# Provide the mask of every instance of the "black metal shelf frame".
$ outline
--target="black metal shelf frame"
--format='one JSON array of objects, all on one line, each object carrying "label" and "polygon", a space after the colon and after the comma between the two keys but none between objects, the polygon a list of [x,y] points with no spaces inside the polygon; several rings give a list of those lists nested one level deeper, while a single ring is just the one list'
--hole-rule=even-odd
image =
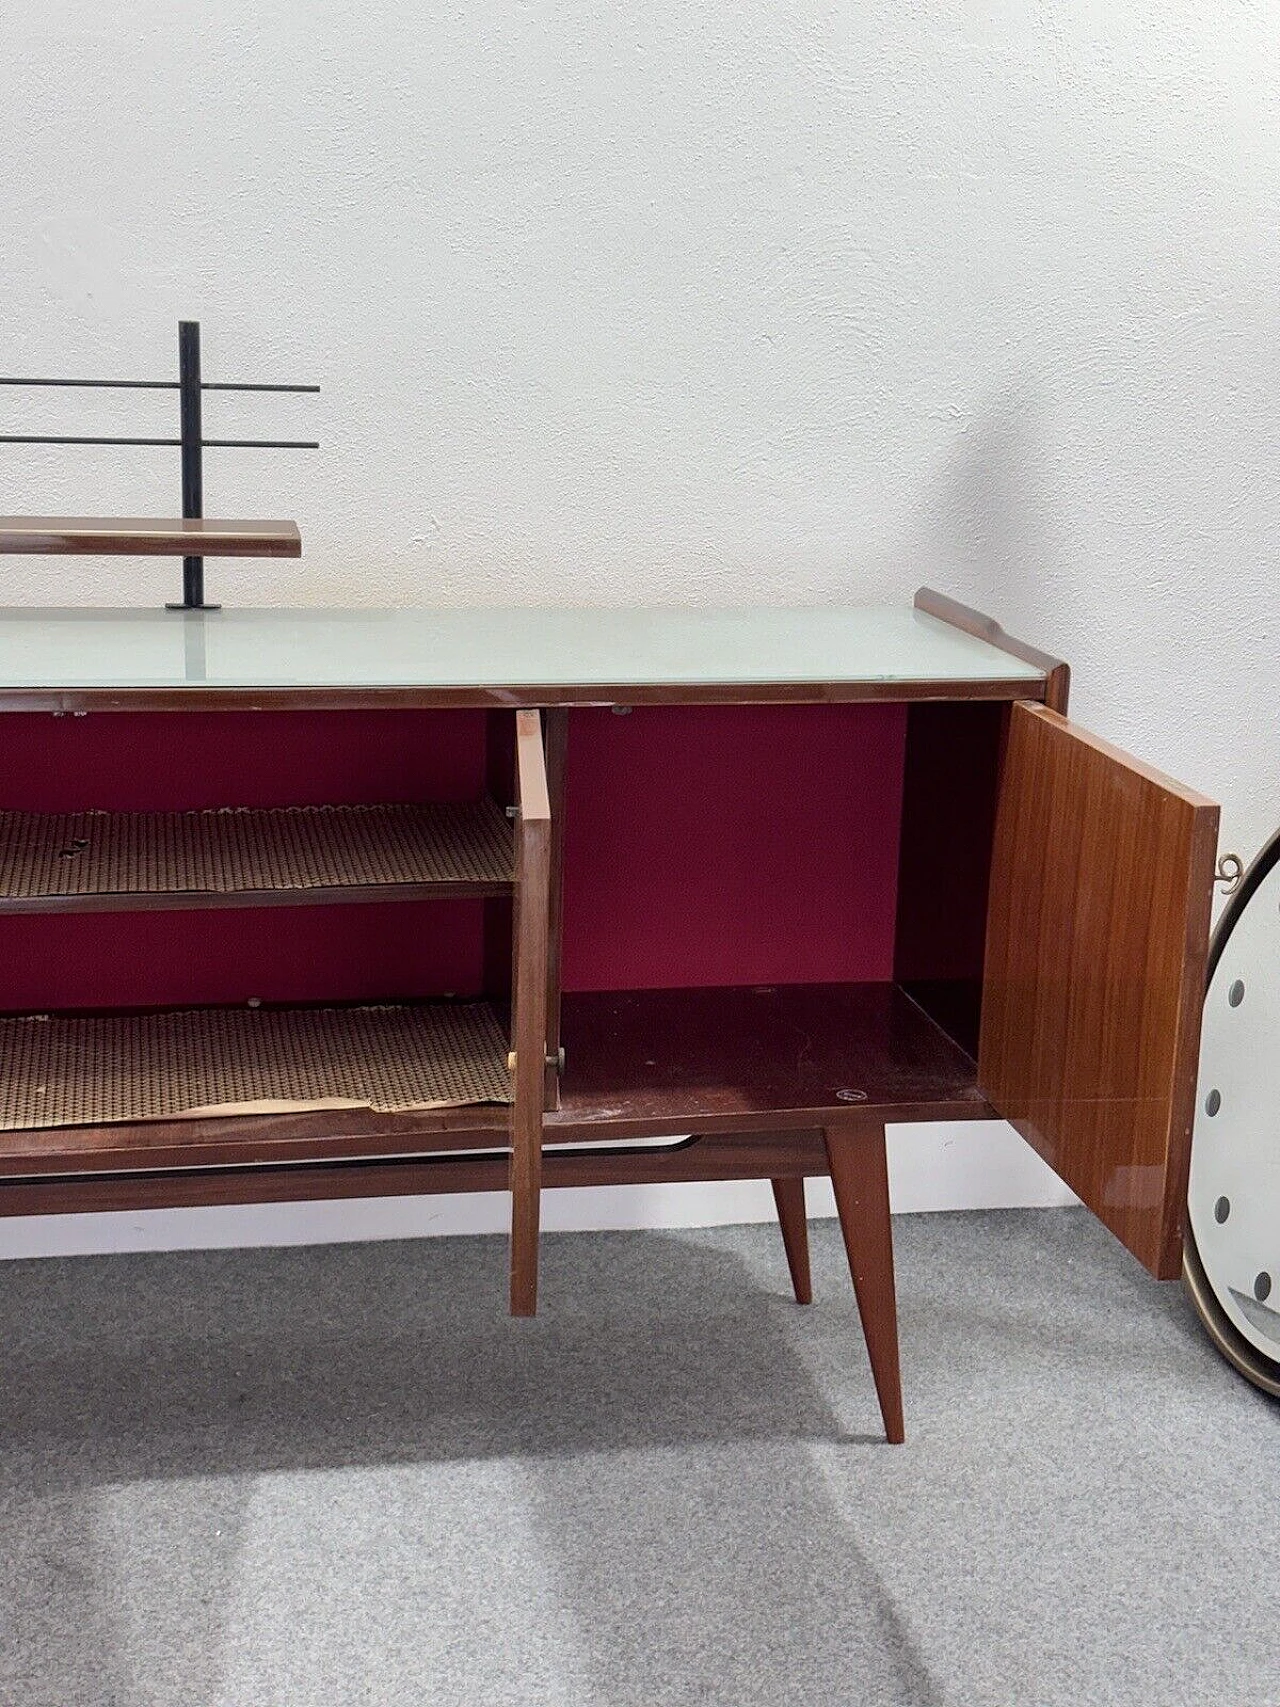
[{"label": "black metal shelf frame", "polygon": [[[0,434],[0,443],[58,445],[134,446],[180,448],[183,519],[197,519],[203,516],[203,450],[207,448],[318,450],[318,441],[226,439],[205,439],[202,432],[201,394],[205,391],[257,393],[318,394],[320,386],[307,384],[208,382],[201,379],[200,328],[198,321],[178,322],[179,377],[175,380],[72,379],[0,377],[0,385],[51,388],[150,390],[176,390],[179,394],[180,432],[178,438],[128,436]],[[182,601],[165,606],[170,610],[218,609],[204,600],[203,556],[184,556]]]}]

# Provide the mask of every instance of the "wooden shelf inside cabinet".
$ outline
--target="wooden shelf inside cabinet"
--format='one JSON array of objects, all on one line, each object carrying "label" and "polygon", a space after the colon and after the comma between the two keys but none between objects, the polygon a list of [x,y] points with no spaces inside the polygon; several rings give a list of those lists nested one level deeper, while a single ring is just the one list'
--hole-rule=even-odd
[{"label": "wooden shelf inside cabinet", "polygon": [[547,1117],[547,1133],[586,1138],[597,1124],[611,1137],[681,1132],[766,1130],[778,1124],[826,1126],[863,1109],[879,1120],[987,1118],[992,1111],[978,1089],[975,1062],[894,983],[855,983],[574,993],[563,998],[563,1035],[569,1040],[560,1111]]},{"label": "wooden shelf inside cabinet", "polygon": [[0,517],[0,554],[235,556],[300,558],[301,540],[297,524],[290,520],[233,520],[170,518]]},{"label": "wooden shelf inside cabinet", "polygon": [[[245,1114],[224,1105],[213,1119],[190,1119],[192,1098],[225,1094],[191,1082],[187,1057],[232,1060],[283,1028],[286,1060],[298,1051],[303,1023],[319,1027],[325,1083],[346,1072],[358,1037],[363,1059],[378,1060],[389,1046],[440,1056],[442,1028],[462,1015],[484,1040],[481,1087],[509,1086],[503,1014],[477,1003],[325,1010],[321,1021],[304,1018],[318,1010],[198,1010],[194,1013],[50,1021],[47,1036],[38,1021],[0,1019],[0,1046],[20,1060],[10,1102],[24,1099],[24,1128],[0,1126],[0,1177],[20,1178],[73,1172],[240,1167],[311,1160],[505,1151],[510,1142],[508,1100],[409,1104],[401,1096],[349,1105],[341,1121],[296,1099],[286,1110]],[[894,984],[854,984],[574,994],[564,998],[572,1039],[561,1108],[544,1116],[544,1159],[559,1146],[588,1146],[598,1159],[636,1136],[775,1133],[781,1128],[829,1125],[863,1108],[873,1120],[989,1118],[991,1109],[977,1089],[975,1064]],[[164,1072],[170,1085],[160,1106],[129,1090],[128,1121],[91,1086],[101,1068],[67,1065],[73,1087],[55,1079],[55,1099],[71,1098],[76,1125],[38,1125],[31,1103],[32,1070],[22,1066],[25,1048],[46,1050],[33,1069],[47,1074],[49,1055],[90,1048],[108,1062],[107,1080],[119,1085],[123,1063],[173,1052],[179,1036],[189,1044]],[[456,1064],[462,1053],[456,1034],[444,1055]],[[853,1103],[840,1101],[841,1089],[863,1093]],[[416,1087],[441,1068],[420,1069]]]},{"label": "wooden shelf inside cabinet", "polygon": [[29,1135],[66,1128],[343,1108],[393,1112],[506,1104],[511,1098],[507,1033],[497,1009],[485,1001],[339,1007],[198,1009],[126,1014],[9,1017],[0,1019],[0,1046],[6,1069],[0,1084],[0,1131],[21,1136],[0,1142],[5,1171],[10,1171],[14,1155],[36,1155]]},{"label": "wooden shelf inside cabinet", "polygon": [[487,797],[477,802],[235,809],[161,813],[90,812],[70,814],[0,812],[0,914],[292,905],[508,894],[513,888],[513,834],[500,806]]}]

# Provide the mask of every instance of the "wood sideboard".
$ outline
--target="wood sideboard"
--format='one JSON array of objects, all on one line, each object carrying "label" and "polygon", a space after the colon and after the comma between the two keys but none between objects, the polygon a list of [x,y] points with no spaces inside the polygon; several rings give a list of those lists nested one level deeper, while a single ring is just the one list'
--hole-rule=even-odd
[{"label": "wood sideboard", "polygon": [[903,1438],[884,1124],[1004,1116],[1156,1276],[1179,1272],[1217,824],[1216,806],[1067,722],[1067,668],[944,597],[922,590],[913,608],[791,611],[0,611],[0,1214],[481,1190],[511,1192],[511,1310],[536,1310],[540,1192],[558,1186],[747,1178],[771,1180],[797,1300],[810,1298],[803,1180],[830,1173],[888,1438]]}]

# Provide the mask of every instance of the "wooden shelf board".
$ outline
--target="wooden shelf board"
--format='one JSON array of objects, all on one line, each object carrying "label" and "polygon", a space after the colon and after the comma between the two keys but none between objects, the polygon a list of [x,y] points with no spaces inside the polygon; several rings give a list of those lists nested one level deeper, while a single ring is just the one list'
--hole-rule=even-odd
[{"label": "wooden shelf board", "polygon": [[223,810],[170,813],[107,813],[47,814],[0,812],[0,914],[299,905],[507,894],[513,888],[513,840],[511,826],[493,799],[474,802]]},{"label": "wooden shelf board", "polygon": [[896,984],[857,983],[564,994],[561,1032],[567,1051],[560,1112],[548,1121],[583,1134],[605,1126],[616,1134],[764,1130],[780,1121],[792,1127],[838,1123],[862,1112],[884,1120],[985,1118],[991,1111],[977,1088],[975,1063]]},{"label": "wooden shelf board", "polygon": [[[768,1146],[768,1134],[819,1128],[863,1115],[876,1120],[986,1119],[993,1113],[977,1089],[975,1064],[896,985],[878,984],[778,986],[766,991],[720,989],[578,994],[565,997],[566,1068],[561,1109],[546,1114],[546,1184],[598,1184],[612,1179],[758,1177],[752,1144]],[[506,1183],[505,1163],[470,1158],[466,1152],[504,1150],[510,1143],[507,1109],[489,1106],[381,1113],[367,1109],[232,1116],[0,1132],[0,1175],[13,1183],[57,1175],[106,1175],[134,1170],[174,1170],[174,1181],[120,1187],[122,1201],[267,1201],[303,1190],[288,1168],[252,1180],[232,1172],[178,1176],[177,1169],[250,1170],[272,1164],[364,1160],[396,1170],[397,1190],[497,1189]],[[733,1135],[741,1141],[707,1165],[707,1150],[612,1157],[598,1153],[633,1138],[665,1134]],[[795,1147],[788,1142],[759,1163],[778,1172]],[[0,1189],[0,1216],[35,1198],[20,1198]],[[422,1172],[438,1165],[410,1158],[452,1152],[443,1173]],[[864,1089],[867,1100],[845,1104],[834,1094],[841,1089]],[[825,1172],[819,1146],[802,1172]],[[590,1156],[557,1151],[564,1144],[591,1144]],[[346,1189],[335,1176],[332,1195]]]},{"label": "wooden shelf board", "polygon": [[509,1147],[509,1106],[481,1105],[381,1113],[368,1109],[344,1109],[339,1119],[333,1110],[208,1117],[0,1132],[0,1185],[32,1176],[122,1173],[141,1170],[233,1169],[387,1156],[396,1158],[445,1150],[490,1150]]},{"label": "wooden shelf board", "polygon": [[52,517],[0,516],[0,554],[178,555],[275,557],[294,558],[301,556],[301,539],[296,522],[289,520],[237,520],[156,518]]}]

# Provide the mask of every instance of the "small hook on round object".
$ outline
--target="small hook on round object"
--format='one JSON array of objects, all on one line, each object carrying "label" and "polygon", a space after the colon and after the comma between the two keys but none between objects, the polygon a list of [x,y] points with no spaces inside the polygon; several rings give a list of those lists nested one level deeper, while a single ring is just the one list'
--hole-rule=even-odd
[{"label": "small hook on round object", "polygon": [[1214,881],[1216,885],[1221,885],[1225,895],[1230,896],[1237,890],[1243,877],[1244,865],[1239,855],[1229,852],[1219,857]]}]

